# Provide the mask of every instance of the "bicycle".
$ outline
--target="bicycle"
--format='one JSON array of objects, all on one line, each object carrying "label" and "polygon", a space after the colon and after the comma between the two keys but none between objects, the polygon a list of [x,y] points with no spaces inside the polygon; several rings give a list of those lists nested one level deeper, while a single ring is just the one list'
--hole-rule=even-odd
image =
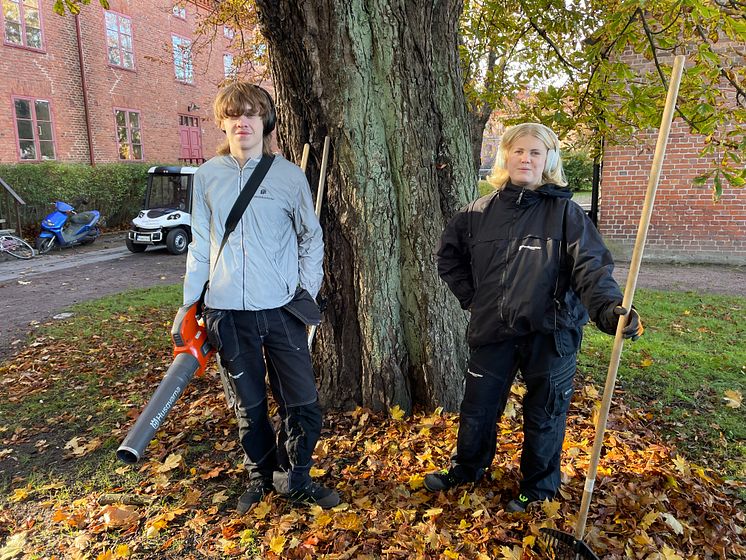
[{"label": "bicycle", "polygon": [[33,257],[35,253],[31,245],[22,239],[13,235],[7,234],[0,235],[0,253],[7,253],[18,259],[29,259]]}]

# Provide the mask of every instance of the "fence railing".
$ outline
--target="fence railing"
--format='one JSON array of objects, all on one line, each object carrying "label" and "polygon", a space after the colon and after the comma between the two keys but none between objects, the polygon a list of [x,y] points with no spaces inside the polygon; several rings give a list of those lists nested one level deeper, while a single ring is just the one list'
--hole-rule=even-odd
[{"label": "fence railing", "polygon": [[2,195],[0,198],[0,230],[6,229],[7,222],[12,213],[15,220],[16,225],[15,229],[19,237],[22,237],[21,207],[26,205],[23,199],[0,177],[0,185],[2,188]]}]

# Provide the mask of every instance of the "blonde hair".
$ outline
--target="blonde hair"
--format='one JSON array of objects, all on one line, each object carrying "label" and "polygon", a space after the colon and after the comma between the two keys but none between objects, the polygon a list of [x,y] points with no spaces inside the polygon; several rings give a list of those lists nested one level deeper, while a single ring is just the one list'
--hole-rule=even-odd
[{"label": "blonde hair", "polygon": [[547,126],[537,123],[523,123],[508,128],[501,137],[497,155],[491,174],[487,177],[487,181],[497,190],[503,189],[510,179],[506,166],[508,154],[513,145],[519,138],[530,135],[541,141],[547,149],[547,159],[542,175],[542,184],[552,183],[558,186],[564,186],[568,184],[566,179],[560,154],[560,144],[557,135]]},{"label": "blonde hair", "polygon": [[[268,93],[260,87],[245,81],[233,81],[220,88],[213,104],[213,111],[216,124],[222,129],[222,120],[228,117],[235,117],[245,114],[261,115],[264,127],[263,146],[263,154],[272,155],[271,144],[271,133],[274,127],[276,117],[274,105]],[[226,140],[217,147],[218,155],[230,155],[230,143]]]}]

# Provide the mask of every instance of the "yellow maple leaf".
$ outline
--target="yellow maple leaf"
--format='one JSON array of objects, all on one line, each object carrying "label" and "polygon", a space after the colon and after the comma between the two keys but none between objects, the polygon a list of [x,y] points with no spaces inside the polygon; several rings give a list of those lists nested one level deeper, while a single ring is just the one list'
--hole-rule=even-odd
[{"label": "yellow maple leaf", "polygon": [[726,406],[732,408],[736,409],[741,407],[743,397],[741,392],[737,390],[725,390],[724,393],[724,399],[726,402]]},{"label": "yellow maple leaf", "polygon": [[312,467],[311,468],[309,473],[311,477],[320,477],[324,476],[327,472],[327,471],[328,470],[320,468]]},{"label": "yellow maple leaf", "polygon": [[425,518],[435,517],[441,514],[442,514],[443,510],[442,508],[430,508],[423,514],[423,518],[427,519]]},{"label": "yellow maple leaf", "polygon": [[664,546],[661,552],[661,556],[662,560],[685,560],[679,555],[672,549],[667,546]]},{"label": "yellow maple leaf", "polygon": [[256,519],[264,519],[269,513],[271,509],[270,504],[265,501],[262,501],[255,505],[252,511],[253,515]]},{"label": "yellow maple leaf", "polygon": [[131,554],[128,544],[120,544],[115,548],[114,555],[115,558],[129,558]]},{"label": "yellow maple leaf", "polygon": [[648,357],[646,357],[640,362],[640,366],[645,368],[651,366],[654,362],[652,358]]},{"label": "yellow maple leaf", "polygon": [[361,519],[357,514],[353,513],[345,513],[337,516],[334,520],[334,527],[336,528],[355,531],[360,531],[363,527],[363,523]]},{"label": "yellow maple leaf", "polygon": [[332,516],[326,513],[323,513],[316,516],[313,522],[313,525],[320,528],[329,525],[332,521]]},{"label": "yellow maple leaf", "polygon": [[270,541],[269,547],[272,552],[279,555],[283,552],[286,541],[286,537],[282,535],[276,535],[271,538]]},{"label": "yellow maple leaf", "polygon": [[658,519],[659,513],[655,511],[647,513],[639,524],[639,527],[644,530],[646,530]]},{"label": "yellow maple leaf", "polygon": [[448,558],[454,559],[454,560],[459,558],[459,553],[455,551],[453,551],[449,548],[448,548],[442,553]]},{"label": "yellow maple leaf", "polygon": [[402,420],[405,414],[405,411],[398,406],[400,405],[395,405],[395,406],[389,409],[390,415],[392,419],[398,421]]},{"label": "yellow maple leaf", "polygon": [[112,560],[113,558],[113,553],[110,551],[106,551],[102,553],[101,553],[96,556],[96,560]]},{"label": "yellow maple leaf", "polygon": [[541,506],[544,513],[547,517],[549,519],[556,517],[559,511],[561,506],[559,502],[552,500],[553,501],[544,500]]},{"label": "yellow maple leaf", "polygon": [[10,502],[19,502],[24,500],[29,497],[29,493],[28,488],[22,488],[14,490],[10,497]]},{"label": "yellow maple leaf", "polygon": [[687,477],[691,475],[691,469],[688,463],[685,458],[678,454],[672,461],[676,468],[679,473]]},{"label": "yellow maple leaf", "polygon": [[409,486],[411,490],[416,490],[420,488],[424,485],[424,477],[419,474],[414,474],[409,477],[408,482]]},{"label": "yellow maple leaf", "polygon": [[163,463],[156,468],[156,472],[163,473],[173,470],[177,468],[182,464],[183,460],[182,456],[179,454],[170,454]]},{"label": "yellow maple leaf", "polygon": [[522,552],[522,548],[518,546],[514,546],[512,549],[508,546],[503,546],[500,548],[501,558],[504,560],[521,560],[523,554]]}]

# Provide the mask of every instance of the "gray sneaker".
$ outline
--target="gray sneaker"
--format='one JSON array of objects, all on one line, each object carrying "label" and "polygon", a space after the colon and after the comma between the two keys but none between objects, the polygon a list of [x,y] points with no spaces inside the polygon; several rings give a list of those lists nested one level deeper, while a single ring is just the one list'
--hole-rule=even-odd
[{"label": "gray sneaker", "polygon": [[452,470],[444,469],[443,470],[427,474],[424,478],[424,485],[427,490],[431,492],[446,491],[454,487],[465,484],[468,482],[455,474]]},{"label": "gray sneaker", "polygon": [[250,481],[247,488],[239,498],[236,510],[239,514],[243,515],[255,504],[260,502],[266,494],[272,491],[272,482],[267,479],[261,478],[257,478]]},{"label": "gray sneaker", "polygon": [[531,504],[538,500],[530,498],[522,493],[519,493],[519,495],[508,503],[505,509],[506,512],[511,513],[521,513],[526,511],[530,504]]},{"label": "gray sneaker", "polygon": [[300,489],[290,490],[288,486],[288,477],[286,472],[276,471],[273,475],[273,485],[276,492],[282,496],[297,504],[317,505],[325,509],[334,507],[340,503],[340,495],[334,490],[312,481],[308,482],[304,487]]}]

